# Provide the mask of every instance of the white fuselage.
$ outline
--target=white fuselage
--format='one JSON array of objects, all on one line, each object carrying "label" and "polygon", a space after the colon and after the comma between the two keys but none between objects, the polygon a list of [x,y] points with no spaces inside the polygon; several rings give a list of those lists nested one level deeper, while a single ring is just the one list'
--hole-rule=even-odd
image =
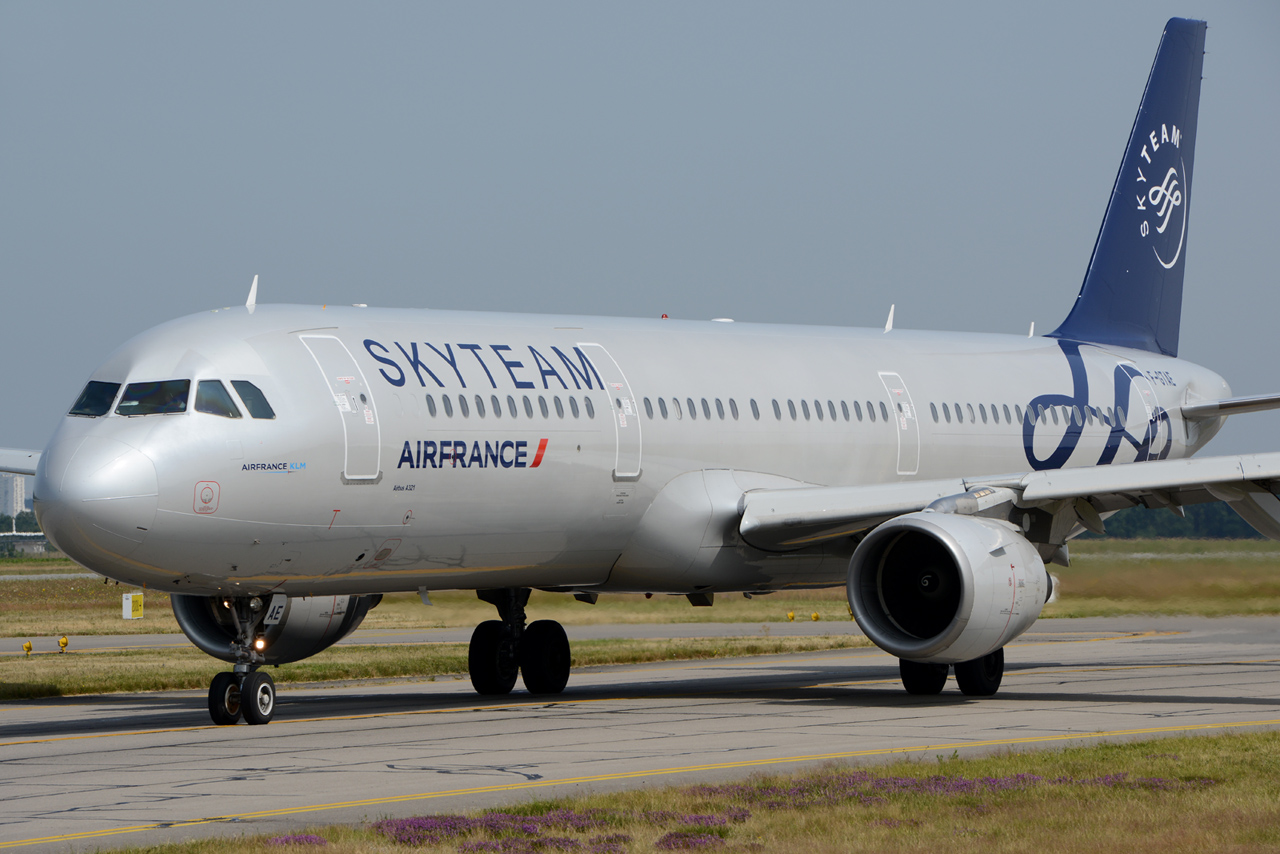
[{"label": "white fuselage", "polygon": [[1149,352],[1002,335],[381,309],[264,306],[193,315],[153,329],[128,342],[95,373],[93,379],[119,384],[180,379],[250,380],[275,410],[273,419],[231,418],[200,412],[65,418],[36,472],[35,505],[51,538],[78,562],[118,580],[184,593],[356,594],[440,588],[532,587],[669,592],[842,584],[849,553],[834,547],[774,556],[728,540],[714,579],[665,571],[627,553],[639,524],[664,487],[689,472],[731,470],[742,488],[794,484],[857,485],[1184,457],[1203,447],[1221,422],[1183,422],[1178,408],[1188,399],[1227,397],[1226,382],[1205,368]]}]

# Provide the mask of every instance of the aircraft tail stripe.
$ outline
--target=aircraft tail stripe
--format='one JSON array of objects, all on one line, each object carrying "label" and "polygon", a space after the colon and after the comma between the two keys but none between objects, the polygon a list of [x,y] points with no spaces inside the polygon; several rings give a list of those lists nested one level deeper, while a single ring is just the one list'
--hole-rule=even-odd
[{"label": "aircraft tail stripe", "polygon": [[539,466],[542,460],[549,440],[543,437],[540,441],[534,458],[530,465],[531,468],[535,468]]}]

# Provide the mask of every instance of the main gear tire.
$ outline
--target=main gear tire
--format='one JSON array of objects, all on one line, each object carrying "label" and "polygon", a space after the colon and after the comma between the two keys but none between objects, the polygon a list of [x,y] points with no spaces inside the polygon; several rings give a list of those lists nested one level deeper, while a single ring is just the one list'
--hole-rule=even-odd
[{"label": "main gear tire", "polygon": [[522,636],[520,648],[520,668],[523,681],[528,691],[533,694],[559,694],[564,690],[570,674],[571,654],[567,636],[560,623],[550,620],[540,620],[529,625]]},{"label": "main gear tire", "polygon": [[955,674],[957,683],[963,693],[969,696],[991,696],[997,693],[1001,683],[1004,669],[1004,654],[1002,648],[983,657],[954,665]]},{"label": "main gear tire", "polygon": [[515,683],[520,668],[510,635],[501,621],[491,620],[480,623],[474,631],[469,645],[468,668],[471,681],[476,692],[482,695],[504,695],[510,693]]},{"label": "main gear tire", "polygon": [[943,689],[947,680],[949,669],[947,664],[916,662],[900,658],[899,663],[900,676],[904,687],[908,693],[915,695],[935,695],[940,693]]}]

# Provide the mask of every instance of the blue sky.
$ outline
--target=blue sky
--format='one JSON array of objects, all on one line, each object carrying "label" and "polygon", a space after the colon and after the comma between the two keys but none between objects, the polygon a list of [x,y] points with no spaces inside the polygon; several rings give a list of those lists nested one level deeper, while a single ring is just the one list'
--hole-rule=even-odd
[{"label": "blue sky", "polygon": [[[9,405],[0,408],[0,446],[41,447],[93,368],[129,336],[172,317],[243,301],[253,274],[261,274],[260,301],[588,313],[881,326],[892,302],[898,328],[1048,332],[1065,316],[1078,289],[1164,21],[1175,13],[1210,21],[1188,240],[1181,354],[1225,375],[1239,394],[1280,391],[1272,345],[1280,296],[1273,254],[1280,243],[1280,3],[884,4],[814,3],[280,4],[10,3],[0,6],[0,273],[5,321],[0,347]],[[1279,450],[1280,413],[1236,417],[1209,451]]]}]

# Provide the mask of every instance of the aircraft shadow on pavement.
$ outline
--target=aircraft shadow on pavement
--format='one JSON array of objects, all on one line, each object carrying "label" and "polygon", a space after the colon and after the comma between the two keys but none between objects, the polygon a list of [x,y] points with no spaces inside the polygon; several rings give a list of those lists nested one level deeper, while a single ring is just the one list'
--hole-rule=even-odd
[{"label": "aircraft shadow on pavement", "polygon": [[[914,709],[963,706],[976,703],[1008,705],[1050,703],[1058,707],[1121,704],[1203,707],[1207,705],[1280,709],[1280,698],[1196,693],[1065,689],[1075,674],[1054,677],[1052,665],[1036,664],[1010,667],[1005,676],[1031,670],[1054,680],[1047,690],[1030,690],[1009,678],[995,698],[971,698],[960,693],[952,680],[939,696],[907,695],[897,683],[897,667],[883,666],[789,668],[782,674],[712,672],[654,682],[636,678],[614,684],[570,686],[559,696],[532,696],[520,688],[505,696],[483,697],[463,691],[436,692],[434,682],[392,691],[373,684],[368,692],[354,693],[348,686],[327,695],[322,687],[291,690],[286,684],[279,693],[276,725],[301,721],[484,709],[551,709],[589,703],[671,699],[728,702],[738,699],[768,704],[785,704],[790,711],[835,706]],[[187,692],[58,698],[26,701],[20,705],[50,709],[85,707],[86,715],[65,718],[41,716],[0,725],[0,742],[210,726],[205,697]],[[1257,665],[1273,672],[1277,664]]]}]

